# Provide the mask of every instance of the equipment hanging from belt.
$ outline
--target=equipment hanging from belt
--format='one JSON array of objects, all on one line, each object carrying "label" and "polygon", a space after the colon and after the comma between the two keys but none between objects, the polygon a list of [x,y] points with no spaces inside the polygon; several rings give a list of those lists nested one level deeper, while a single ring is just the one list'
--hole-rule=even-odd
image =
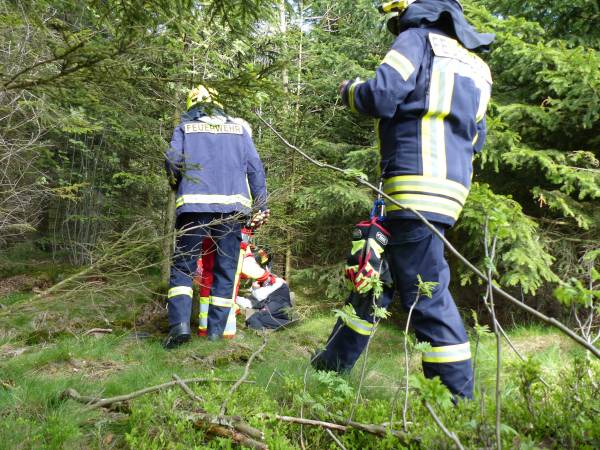
[{"label": "equipment hanging from belt", "polygon": [[383,198],[379,195],[375,201],[370,216],[370,220],[358,223],[353,230],[351,251],[345,267],[345,276],[352,284],[355,291],[360,294],[365,294],[381,283],[389,285],[392,281],[387,263],[383,256],[385,248],[388,242],[389,234],[382,224],[385,213],[385,204]]}]

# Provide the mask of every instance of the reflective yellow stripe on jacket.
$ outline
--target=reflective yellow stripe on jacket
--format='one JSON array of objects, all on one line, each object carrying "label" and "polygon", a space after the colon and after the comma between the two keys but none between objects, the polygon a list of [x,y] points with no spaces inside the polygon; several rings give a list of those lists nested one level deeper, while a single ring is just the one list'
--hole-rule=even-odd
[{"label": "reflective yellow stripe on jacket", "polygon": [[454,80],[455,74],[451,69],[448,62],[441,58],[434,58],[429,91],[429,101],[428,110],[421,122],[422,164],[424,175],[442,178],[446,178],[447,170],[445,131],[445,119],[450,112],[452,98],[454,87]]},{"label": "reflective yellow stripe on jacket", "polygon": [[412,74],[416,70],[410,60],[396,50],[392,49],[386,55],[382,63],[390,66],[400,74],[402,78],[406,81]]},{"label": "reflective yellow stripe on jacket", "polygon": [[231,195],[209,194],[186,194],[177,198],[176,203],[176,207],[180,207],[186,204],[226,204],[226,205],[238,203],[249,208],[252,206],[250,199],[240,194]]},{"label": "reflective yellow stripe on jacket", "polygon": [[[410,207],[417,210],[440,214],[452,217],[455,221],[461,212],[469,192],[468,188],[457,182],[450,180],[440,178],[417,175],[402,175],[389,178],[384,181],[384,192],[400,203],[403,207]],[[402,209],[391,203],[387,208],[388,211],[396,211]]]}]

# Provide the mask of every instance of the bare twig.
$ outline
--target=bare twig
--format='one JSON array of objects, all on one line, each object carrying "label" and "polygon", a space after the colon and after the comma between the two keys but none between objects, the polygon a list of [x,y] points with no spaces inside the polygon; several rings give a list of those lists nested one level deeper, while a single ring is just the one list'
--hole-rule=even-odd
[{"label": "bare twig", "polygon": [[185,381],[180,378],[177,374],[173,374],[173,378],[184,392],[193,400],[197,402],[203,402],[203,399],[193,392],[189,386],[187,385]]},{"label": "bare twig", "polygon": [[[404,342],[405,360],[405,396],[402,416],[403,420],[403,429],[406,433],[407,429],[407,412],[408,408],[409,388],[409,364],[408,341],[408,333],[411,319],[413,311],[418,302],[421,293],[419,287],[416,298],[414,302],[410,307],[406,325],[405,330]],[[393,427],[393,418],[390,421]]]},{"label": "bare twig", "polygon": [[263,336],[263,341],[261,345],[249,358],[245,366],[244,371],[242,375],[235,383],[231,388],[227,396],[223,401],[220,408],[220,415],[224,415],[227,408],[227,404],[235,392],[241,384],[245,382],[249,374],[250,367],[255,358],[263,351],[266,346],[268,342],[268,335],[265,333]]},{"label": "bare twig", "polygon": [[[154,392],[168,388],[180,383],[177,381],[170,381],[162,384],[149,387],[126,394],[108,398],[100,398],[80,395],[75,389],[70,388],[64,391],[60,396],[64,398],[69,398],[87,404],[89,409],[94,409],[108,406],[113,404],[130,400],[152,392]],[[232,383],[238,382],[234,380],[228,380],[204,378],[193,378],[191,379],[181,380],[186,383],[207,383],[211,382]],[[243,381],[247,383],[251,383],[253,382]]]},{"label": "bare twig", "polygon": [[444,425],[431,406],[428,402],[424,401],[423,403],[425,407],[428,411],[436,424],[445,435],[451,439],[459,450],[465,450],[461,443],[457,436],[454,432],[449,431]]},{"label": "bare twig", "polygon": [[339,448],[343,450],[347,450],[346,448],[342,443],[329,428],[326,428],[325,430],[336,444]]},{"label": "bare twig", "polygon": [[491,251],[489,248],[489,241],[488,230],[489,216],[485,218],[484,238],[484,248],[487,261],[488,293],[487,297],[489,300],[489,308],[491,312],[493,324],[493,329],[496,339],[496,374],[495,397],[496,402],[495,409],[495,415],[496,421],[495,426],[497,449],[501,450],[502,445],[501,438],[501,391],[500,387],[501,381],[501,349],[502,339],[498,327],[498,322],[496,318],[493,292],[492,288],[493,284],[492,274],[497,240],[497,236],[494,236]]},{"label": "bare twig", "polygon": [[[367,181],[359,177],[354,177],[354,180],[358,183],[369,188],[380,195],[392,204],[404,210],[409,211],[423,223],[444,243],[445,247],[483,281],[487,282],[487,275],[480,270],[457,250],[436,227],[431,224],[421,213],[412,208],[404,206],[390,196]],[[513,296],[494,284],[492,287],[493,291],[505,298],[522,309],[533,315],[544,322],[558,329],[600,359],[600,350],[575,333],[566,326],[554,318],[546,316]],[[335,166],[315,160],[303,151],[286,140],[273,126],[263,119],[259,112],[254,112],[257,116],[286,146],[302,155],[306,159],[313,164],[321,168],[327,168],[339,172],[348,178],[348,173],[344,170]]]},{"label": "bare twig", "polygon": [[[412,314],[421,294],[420,288],[419,290],[418,288],[415,300],[411,306],[409,311],[405,328],[404,337],[405,367],[405,395],[403,411],[403,428],[404,432],[407,432],[407,413],[408,407],[409,385],[409,364],[408,341],[408,333]],[[395,392],[391,405],[390,420],[389,422],[391,427],[393,427],[394,421],[394,415],[400,390],[404,386],[399,385]]]}]

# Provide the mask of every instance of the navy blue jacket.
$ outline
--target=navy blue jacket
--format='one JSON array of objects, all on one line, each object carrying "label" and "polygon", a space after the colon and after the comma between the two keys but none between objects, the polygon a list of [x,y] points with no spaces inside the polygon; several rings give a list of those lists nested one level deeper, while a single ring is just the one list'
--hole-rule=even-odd
[{"label": "navy blue jacket", "polygon": [[205,212],[228,213],[237,212],[250,213],[252,206],[261,209],[266,208],[267,191],[263,166],[252,140],[250,127],[243,119],[232,118],[220,112],[214,112],[209,116],[200,109],[193,109],[183,115],[181,123],[174,130],[170,148],[165,155],[167,172],[173,185],[177,190],[177,215],[186,212]]},{"label": "navy blue jacket", "polygon": [[[376,133],[381,155],[381,165],[385,192],[404,206],[411,207],[423,213],[430,220],[452,226],[461,212],[470,189],[473,155],[482,149],[486,135],[485,114],[490,96],[492,83],[490,71],[486,63],[438,28],[411,28],[399,34],[373,78],[366,81],[357,80],[347,85],[342,94],[343,100],[354,111],[376,118]],[[414,217],[410,212],[402,210],[394,205],[387,205],[389,216]]]}]

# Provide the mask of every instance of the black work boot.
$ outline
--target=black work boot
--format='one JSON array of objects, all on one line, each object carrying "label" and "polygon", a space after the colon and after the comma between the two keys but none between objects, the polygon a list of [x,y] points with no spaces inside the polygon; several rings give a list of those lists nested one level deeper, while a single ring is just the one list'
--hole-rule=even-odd
[{"label": "black work boot", "polygon": [[172,349],[177,347],[187,342],[191,339],[191,329],[189,323],[180,323],[170,327],[169,335],[168,336],[163,343],[163,347],[166,349]]},{"label": "black work boot", "polygon": [[217,341],[221,339],[222,339],[222,335],[216,334],[208,334],[207,339],[210,341]]}]

